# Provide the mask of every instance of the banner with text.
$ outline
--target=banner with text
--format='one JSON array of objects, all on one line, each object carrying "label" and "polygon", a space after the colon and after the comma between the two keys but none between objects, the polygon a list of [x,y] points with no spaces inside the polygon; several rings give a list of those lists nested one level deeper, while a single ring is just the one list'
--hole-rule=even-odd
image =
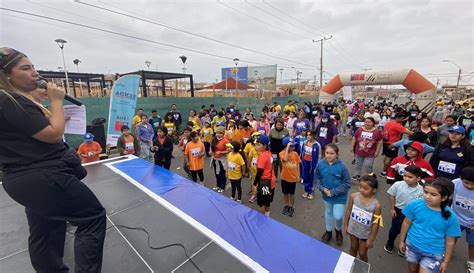
[{"label": "banner with text", "polygon": [[116,80],[112,88],[110,100],[107,135],[107,144],[109,145],[115,146],[118,138],[121,134],[121,127],[126,124],[132,131],[132,121],[135,111],[139,88],[140,76],[136,75],[125,75]]}]

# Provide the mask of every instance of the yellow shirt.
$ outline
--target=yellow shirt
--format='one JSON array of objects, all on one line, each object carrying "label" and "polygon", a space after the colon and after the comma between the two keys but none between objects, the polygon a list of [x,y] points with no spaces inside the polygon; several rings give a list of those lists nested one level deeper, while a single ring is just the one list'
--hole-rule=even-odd
[{"label": "yellow shirt", "polygon": [[220,118],[218,117],[220,116],[214,116],[211,123],[213,126],[214,131],[216,131],[217,127],[217,123],[221,121],[225,123],[223,124],[226,124],[226,118],[224,116]]},{"label": "yellow shirt", "polygon": [[213,129],[210,127],[205,127],[201,129],[202,141],[210,143],[212,141],[213,133]]},{"label": "yellow shirt", "polygon": [[250,163],[250,167],[249,168],[253,178],[255,177],[257,170],[257,162],[258,154],[255,148],[255,146],[249,143],[249,144],[246,145],[244,149],[244,153],[246,154],[248,159]]},{"label": "yellow shirt", "polygon": [[293,105],[288,105],[288,104],[284,106],[284,112],[286,111],[295,112],[295,106]]},{"label": "yellow shirt", "polygon": [[274,105],[274,110],[277,112],[281,112],[281,106],[280,105],[276,105],[275,107]]},{"label": "yellow shirt", "polygon": [[227,171],[228,179],[236,180],[242,178],[242,168],[245,164],[245,163],[241,154],[233,152],[232,152],[228,154],[227,155]]}]

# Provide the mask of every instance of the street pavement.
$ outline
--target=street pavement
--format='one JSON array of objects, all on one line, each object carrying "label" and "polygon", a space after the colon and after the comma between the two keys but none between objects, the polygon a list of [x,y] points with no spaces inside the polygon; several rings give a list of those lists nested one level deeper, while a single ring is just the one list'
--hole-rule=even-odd
[{"label": "street pavement", "polygon": [[[284,206],[283,196],[281,192],[281,187],[278,179],[274,200],[271,206],[272,211],[270,217],[298,230],[310,236],[319,240],[325,230],[324,217],[324,206],[322,201],[320,192],[316,191],[314,200],[308,200],[301,197],[303,190],[303,184],[298,183],[296,188],[295,201],[295,213],[294,217],[289,217],[281,213]],[[378,273],[393,273],[408,272],[406,259],[396,255],[396,250],[391,254],[385,252],[383,248],[388,236],[388,232],[391,225],[391,218],[389,208],[389,202],[386,192],[389,187],[386,183],[384,178],[379,177],[383,167],[383,157],[379,156],[375,161],[374,166],[374,172],[377,176],[379,181],[379,189],[376,195],[377,200],[381,203],[384,222],[384,228],[380,228],[374,247],[368,251],[369,261],[371,265],[371,272]],[[462,273],[466,272],[465,263],[467,259],[467,244],[465,240],[465,233],[457,243],[454,252],[454,256],[448,268],[448,272],[458,273]],[[340,157],[348,167],[352,177],[354,171],[354,165],[351,164],[353,157],[349,150],[349,145],[350,141],[348,137],[339,137]],[[186,177],[186,175],[182,167],[182,154],[175,145],[174,153],[175,159],[173,159],[170,170]],[[211,188],[216,185],[213,170],[209,168],[209,159],[206,159],[204,171],[205,179],[205,186]],[[256,203],[248,203],[248,194],[250,187],[250,180],[245,178],[242,182],[243,194],[242,200],[244,205],[254,209],[258,208]],[[339,247],[336,245],[334,233],[333,239],[330,243],[333,247],[337,248],[348,253],[350,245],[350,239],[345,236],[343,245]],[[353,180],[352,185],[351,192],[357,191],[357,182]],[[231,189],[227,189],[223,194],[230,197]],[[306,258],[310,259],[314,253],[308,253]],[[398,245],[398,239],[395,244]]]}]

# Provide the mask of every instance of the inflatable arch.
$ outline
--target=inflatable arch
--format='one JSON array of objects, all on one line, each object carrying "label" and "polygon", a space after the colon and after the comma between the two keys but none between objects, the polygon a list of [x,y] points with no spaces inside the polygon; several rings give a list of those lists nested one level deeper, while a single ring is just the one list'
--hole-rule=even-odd
[{"label": "inflatable arch", "polygon": [[436,87],[424,77],[413,69],[402,69],[398,70],[372,72],[342,73],[337,75],[333,78],[325,85],[321,89],[319,97],[320,102],[334,101],[334,94],[344,86],[375,85],[402,85],[415,94],[416,98],[415,99],[421,110],[422,109],[429,110],[433,105],[436,95]]}]

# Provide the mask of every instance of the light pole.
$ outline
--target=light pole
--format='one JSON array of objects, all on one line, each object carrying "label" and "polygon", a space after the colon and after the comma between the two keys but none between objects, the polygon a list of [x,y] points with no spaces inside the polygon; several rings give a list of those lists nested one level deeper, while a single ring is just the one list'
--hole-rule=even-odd
[{"label": "light pole", "polygon": [[313,43],[320,42],[321,44],[320,64],[320,89],[322,88],[323,76],[323,42],[332,38],[334,36],[330,35],[329,37],[324,37],[321,39],[317,40],[313,40]]},{"label": "light pole", "polygon": [[145,61],[145,63],[147,66],[148,70],[149,70],[151,63],[151,61],[147,61],[149,60]]},{"label": "light pole", "polygon": [[257,83],[258,76],[258,72],[256,69],[254,72],[255,88],[256,94],[256,98],[258,98],[259,90]]},{"label": "light pole", "polygon": [[[73,62],[76,66],[77,70],[77,73],[79,73],[79,63],[81,63],[81,61],[80,60],[76,58],[76,59],[73,60]],[[81,78],[79,78],[80,88],[81,97],[83,96],[82,83]]]},{"label": "light pole", "polygon": [[[185,73],[186,75],[186,69],[185,65],[187,58],[186,56],[182,55],[178,57],[181,59],[181,60],[183,64],[182,70],[184,75]],[[183,79],[183,88],[185,92],[186,90],[186,88],[185,79]]]},{"label": "light pole", "polygon": [[[58,45],[61,51],[63,63],[64,71],[66,80],[65,91],[66,89],[66,94],[69,94],[68,89],[68,83],[69,85],[67,69],[64,55],[64,51],[63,50],[64,46],[67,42],[66,40],[62,39],[56,39],[55,41]],[[74,95],[75,97],[75,94]]]},{"label": "light pole", "polygon": [[460,66],[453,61],[448,59],[444,59],[446,60],[443,60],[443,62],[449,62],[453,64],[459,68],[458,70],[458,74],[456,88],[456,93],[458,93],[459,84],[462,70]]},{"label": "light pole", "polygon": [[282,85],[282,78],[283,80],[282,76],[284,69],[282,68],[279,69],[280,73],[280,85]]},{"label": "light pole", "polygon": [[302,72],[301,72],[298,70],[293,66],[292,68],[295,70],[296,76],[296,88],[299,93],[299,77]]},{"label": "light pole", "polygon": [[235,64],[235,73],[236,79],[235,77],[236,81],[236,95],[237,97],[238,87],[238,64],[239,60],[238,58],[234,58],[233,60]]}]

